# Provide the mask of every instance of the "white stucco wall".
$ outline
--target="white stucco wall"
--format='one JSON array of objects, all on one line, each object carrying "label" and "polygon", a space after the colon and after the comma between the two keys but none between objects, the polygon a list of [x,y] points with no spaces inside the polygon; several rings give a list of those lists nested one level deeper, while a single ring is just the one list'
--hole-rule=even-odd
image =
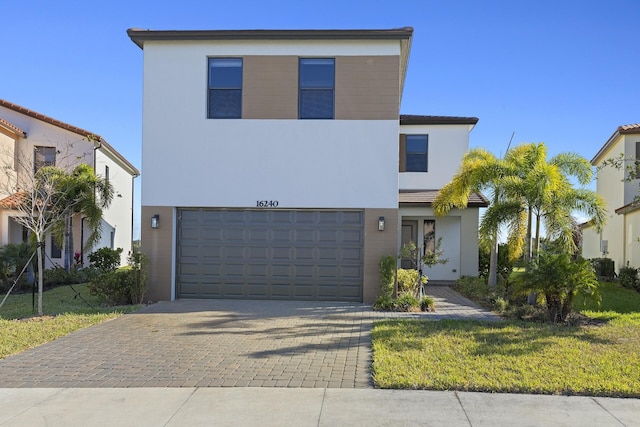
[{"label": "white stucco wall", "polygon": [[207,84],[207,57],[218,55],[286,55],[319,56],[358,55],[399,55],[401,45],[396,41],[332,41],[270,42],[146,42],[144,51],[142,206],[256,207],[257,200],[278,201],[278,208],[397,208],[398,120],[206,120]]},{"label": "white stucco wall", "polygon": [[424,173],[408,172],[400,173],[399,184],[399,189],[440,189],[450,181],[457,171],[464,155],[468,151],[469,143],[469,135],[472,125],[401,125],[399,133],[428,135],[428,171]]},{"label": "white stucco wall", "polygon": [[[399,211],[401,227],[402,220],[418,220],[418,247],[423,245],[422,229],[424,220],[430,219],[435,221],[436,239],[442,237],[441,248],[443,252],[443,257],[448,259],[447,264],[439,264],[425,271],[430,280],[455,280],[463,276],[478,276],[478,208],[470,208],[462,210],[454,209],[445,217],[435,217],[431,208],[413,207],[401,207]],[[399,232],[398,246],[401,247],[401,232]]]},{"label": "white stucco wall", "polygon": [[122,248],[121,261],[122,265],[126,264],[126,257],[132,246],[133,197],[133,178],[131,174],[122,167],[119,163],[99,149],[96,152],[96,163],[95,170],[97,175],[105,177],[105,167],[109,166],[109,180],[114,189],[114,196],[110,206],[103,213],[103,235],[100,243],[94,247],[94,250],[101,247],[110,246],[111,241],[110,232],[114,231],[114,248]]}]

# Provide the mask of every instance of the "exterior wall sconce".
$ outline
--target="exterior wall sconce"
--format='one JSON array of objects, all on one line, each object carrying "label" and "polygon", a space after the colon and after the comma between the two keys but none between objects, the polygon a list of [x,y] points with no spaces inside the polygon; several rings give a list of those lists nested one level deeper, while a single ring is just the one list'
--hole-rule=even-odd
[{"label": "exterior wall sconce", "polygon": [[378,220],[378,231],[384,231],[385,227],[385,218],[382,216],[380,216]]},{"label": "exterior wall sconce", "polygon": [[160,228],[159,227],[159,214],[154,214],[151,218],[151,228],[156,229]]}]

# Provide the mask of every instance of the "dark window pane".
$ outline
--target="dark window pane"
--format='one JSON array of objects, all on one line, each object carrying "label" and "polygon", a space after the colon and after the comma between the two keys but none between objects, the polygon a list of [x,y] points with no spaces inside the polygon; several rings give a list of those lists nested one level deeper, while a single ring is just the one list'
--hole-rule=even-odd
[{"label": "dark window pane", "polygon": [[406,172],[427,172],[427,159],[426,154],[410,154],[408,153],[406,157]]},{"label": "dark window pane", "polygon": [[242,86],[242,60],[235,58],[226,58],[222,59],[209,59],[209,88],[229,88],[240,89]]},{"label": "dark window pane", "polygon": [[211,89],[209,95],[209,118],[241,118],[241,105],[242,91],[233,89]]},{"label": "dark window pane", "polygon": [[333,90],[300,90],[300,118],[305,119],[333,119]]},{"label": "dark window pane", "polygon": [[34,173],[38,171],[41,168],[47,166],[55,166],[56,154],[56,147],[46,147],[36,146],[34,149]]},{"label": "dark window pane", "polygon": [[427,153],[427,139],[426,135],[407,135],[406,140],[406,149],[407,153]]},{"label": "dark window pane", "polygon": [[300,88],[334,88],[334,59],[300,59]]},{"label": "dark window pane", "polygon": [[53,258],[57,259],[62,258],[62,249],[56,244],[55,239],[51,238],[51,258]]}]

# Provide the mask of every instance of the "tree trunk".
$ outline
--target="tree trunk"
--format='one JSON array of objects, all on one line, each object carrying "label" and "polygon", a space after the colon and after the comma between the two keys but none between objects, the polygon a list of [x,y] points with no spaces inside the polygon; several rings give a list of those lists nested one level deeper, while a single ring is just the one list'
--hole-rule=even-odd
[{"label": "tree trunk", "polygon": [[[529,265],[532,259],[531,253],[532,251],[532,246],[531,242],[532,236],[532,211],[529,207],[528,214],[528,218],[526,238],[525,247],[525,269],[528,271],[530,267]],[[528,297],[528,305],[535,305],[537,297],[536,293],[532,291]]]},{"label": "tree trunk", "polygon": [[71,269],[73,253],[73,221],[71,215],[67,215],[65,219],[65,231],[64,254],[64,268],[68,273]]},{"label": "tree trunk", "polygon": [[43,315],[43,273],[44,269],[43,260],[43,253],[44,247],[41,241],[39,236],[38,239],[37,255],[38,261],[38,314],[41,318]]},{"label": "tree trunk", "polygon": [[537,260],[539,258],[540,248],[540,215],[536,213],[536,235],[535,239],[536,245],[535,256]]},{"label": "tree trunk", "polygon": [[490,260],[488,282],[488,286],[495,287],[497,284],[497,269],[498,247],[497,234],[496,232],[492,245],[490,255]]}]

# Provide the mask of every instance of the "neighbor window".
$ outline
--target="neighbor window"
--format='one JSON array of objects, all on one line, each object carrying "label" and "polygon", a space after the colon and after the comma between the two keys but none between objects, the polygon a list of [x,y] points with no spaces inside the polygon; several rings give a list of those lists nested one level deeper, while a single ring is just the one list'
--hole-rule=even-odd
[{"label": "neighbor window", "polygon": [[406,172],[428,172],[428,135],[406,135]]},{"label": "neighbor window", "polygon": [[56,147],[50,147],[34,146],[34,173],[38,171],[41,168],[47,166],[55,166],[56,156]]},{"label": "neighbor window", "polygon": [[51,258],[58,259],[62,258],[62,250],[60,246],[56,243],[54,238],[52,237],[50,238],[51,242]]},{"label": "neighbor window", "polygon": [[334,113],[335,62],[335,59],[323,59],[316,58],[312,59],[299,59],[299,119],[334,119]]},{"label": "neighbor window", "polygon": [[242,102],[242,78],[243,62],[241,58],[209,58],[208,65],[208,118],[215,118],[226,119],[241,118]]},{"label": "neighbor window", "polygon": [[105,165],[105,177],[104,177],[106,182],[109,182],[110,176],[109,166]]}]

